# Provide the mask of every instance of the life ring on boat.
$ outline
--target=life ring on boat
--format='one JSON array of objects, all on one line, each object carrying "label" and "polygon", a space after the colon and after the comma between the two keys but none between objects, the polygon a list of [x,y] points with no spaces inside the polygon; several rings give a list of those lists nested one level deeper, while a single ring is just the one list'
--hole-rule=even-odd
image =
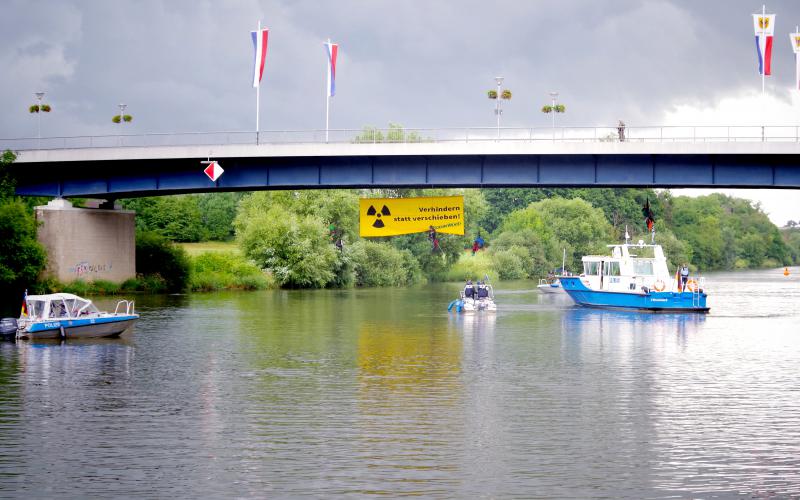
[{"label": "life ring on boat", "polygon": [[653,288],[653,289],[659,292],[663,291],[665,288],[665,284],[662,280],[658,280],[654,283]]},{"label": "life ring on boat", "polygon": [[685,288],[691,292],[695,292],[698,288],[698,284],[696,280],[692,279],[690,279],[686,282],[686,286]]}]

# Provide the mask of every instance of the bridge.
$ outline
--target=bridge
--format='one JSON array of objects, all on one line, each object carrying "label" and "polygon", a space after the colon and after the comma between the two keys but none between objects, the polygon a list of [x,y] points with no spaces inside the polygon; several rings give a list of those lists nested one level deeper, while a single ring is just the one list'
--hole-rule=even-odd
[{"label": "bridge", "polygon": [[[800,188],[800,127],[756,127],[626,127],[622,142],[616,127],[525,129],[399,129],[333,130],[327,143],[323,131],[216,132],[189,134],[159,134],[10,139],[0,140],[0,148],[18,151],[18,195],[29,196],[119,198],[201,192],[274,189],[411,187],[637,187]],[[214,183],[203,174],[201,160],[218,160],[226,172]]]},{"label": "bridge", "polygon": [[[46,207],[37,207],[38,237],[48,250],[48,273],[63,282],[79,279],[122,281],[135,275],[134,213],[117,210],[75,209],[62,197],[93,197],[107,200],[109,208],[117,198],[185,193],[244,190],[329,188],[547,186],[800,188],[800,127],[657,127],[625,128],[475,129],[408,130],[395,127],[387,130],[334,130],[326,141],[324,131],[220,132],[196,134],[166,134],[0,139],[0,149],[17,150],[17,194],[55,197]],[[204,175],[201,160],[217,160],[226,172],[214,182]]]}]

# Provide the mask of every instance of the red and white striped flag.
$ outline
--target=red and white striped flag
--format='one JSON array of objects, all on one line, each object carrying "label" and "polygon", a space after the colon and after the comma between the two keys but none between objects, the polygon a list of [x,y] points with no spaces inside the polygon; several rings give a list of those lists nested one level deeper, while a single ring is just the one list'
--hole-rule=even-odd
[{"label": "red and white striped flag", "polygon": [[257,31],[251,31],[251,34],[254,46],[253,82],[253,87],[259,87],[263,75],[268,42],[268,34],[269,30],[266,27]]},{"label": "red and white striped flag", "polygon": [[754,27],[755,33],[755,39],[759,64],[759,75],[771,76],[771,62],[773,39],[775,19],[775,14],[753,14]]},{"label": "red and white striped flag", "polygon": [[336,64],[338,53],[338,44],[332,43],[329,41],[324,44],[328,59],[328,70],[327,79],[328,77],[327,94],[329,98],[335,95],[335,90]]}]

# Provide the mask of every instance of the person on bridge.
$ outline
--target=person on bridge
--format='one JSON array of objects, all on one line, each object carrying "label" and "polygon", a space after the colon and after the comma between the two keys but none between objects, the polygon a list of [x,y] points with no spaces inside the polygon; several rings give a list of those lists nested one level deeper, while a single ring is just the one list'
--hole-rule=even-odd
[{"label": "person on bridge", "polygon": [[626,127],[625,123],[621,120],[619,120],[618,127],[617,127],[619,139],[619,142],[624,142],[625,140],[625,127]]}]

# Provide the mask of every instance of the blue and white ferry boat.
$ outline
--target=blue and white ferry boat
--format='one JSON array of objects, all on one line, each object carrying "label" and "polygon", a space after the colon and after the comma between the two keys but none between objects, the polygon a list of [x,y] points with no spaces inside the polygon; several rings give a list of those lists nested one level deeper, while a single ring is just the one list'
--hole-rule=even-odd
[{"label": "blue and white ferry boat", "polygon": [[707,295],[704,290],[704,279],[689,279],[684,290],[679,290],[679,280],[670,275],[661,245],[646,245],[640,240],[638,244],[623,244],[609,245],[611,252],[608,256],[592,255],[582,257],[583,271],[579,276],[559,276],[559,280],[564,290],[577,304],[582,306],[660,312],[708,312]]},{"label": "blue and white ferry boat", "polygon": [[23,313],[17,321],[16,337],[22,339],[59,339],[112,337],[120,335],[134,324],[139,317],[135,312],[134,301],[120,300],[113,313],[99,311],[91,301],[66,292],[46,295],[29,295],[25,297]]}]

